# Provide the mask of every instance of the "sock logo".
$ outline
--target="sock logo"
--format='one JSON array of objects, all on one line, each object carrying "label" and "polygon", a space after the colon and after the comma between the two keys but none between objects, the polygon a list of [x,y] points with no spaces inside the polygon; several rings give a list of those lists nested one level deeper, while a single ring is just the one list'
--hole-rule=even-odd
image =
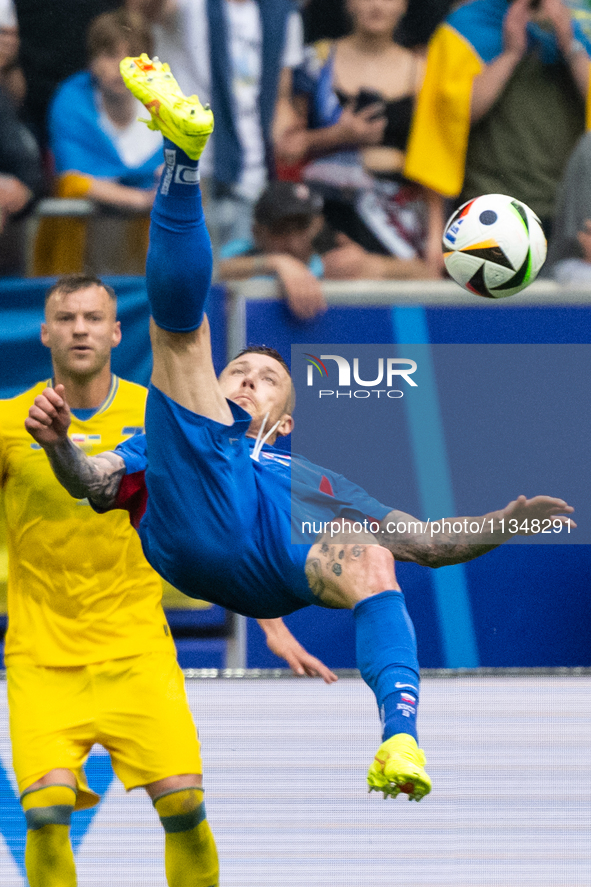
[{"label": "sock logo", "polygon": [[397,689],[404,688],[408,688],[414,691],[414,692],[418,692],[416,688],[412,685],[399,682],[395,682],[395,686]]},{"label": "sock logo", "polygon": [[178,184],[193,185],[197,184],[200,180],[200,173],[198,168],[181,165],[179,164],[175,171],[174,182]]},{"label": "sock logo", "polygon": [[408,693],[401,693],[401,697],[400,697],[403,702],[408,703],[414,705],[416,701],[416,697],[415,697]]},{"label": "sock logo", "polygon": [[164,195],[168,194],[173,175],[176,159],[176,150],[167,148],[164,150],[166,169],[161,185],[160,192]]}]

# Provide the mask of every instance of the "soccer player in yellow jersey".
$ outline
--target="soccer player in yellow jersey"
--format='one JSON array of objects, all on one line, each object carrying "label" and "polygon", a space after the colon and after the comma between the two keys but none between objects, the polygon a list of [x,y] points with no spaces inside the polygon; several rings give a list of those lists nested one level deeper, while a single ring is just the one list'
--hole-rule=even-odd
[{"label": "soccer player in yellow jersey", "polygon": [[[109,750],[114,770],[128,790],[143,785],[151,798],[164,827],[166,874],[170,887],[218,887],[217,853],[203,804],[200,749],[172,639],[161,603],[162,581],[144,559],[139,539],[124,511],[98,516],[85,500],[74,500],[57,481],[43,450],[28,435],[23,424],[32,400],[49,385],[45,380],[21,396],[0,403],[0,483],[4,496],[9,545],[8,624],[5,650],[14,766],[27,822],[26,868],[30,887],[75,887],[76,874],[69,834],[71,811],[95,805],[99,798],[86,784],[82,766],[95,741]],[[72,408],[71,437],[89,456],[111,449],[143,426],[146,389],[112,375],[109,355],[121,338],[114,291],[97,279],[79,275],[61,279],[48,291],[41,340],[51,351],[54,374],[50,384],[67,395]],[[322,663],[307,654],[279,619],[262,622],[270,647],[300,673],[318,674],[329,682],[336,678]]]}]

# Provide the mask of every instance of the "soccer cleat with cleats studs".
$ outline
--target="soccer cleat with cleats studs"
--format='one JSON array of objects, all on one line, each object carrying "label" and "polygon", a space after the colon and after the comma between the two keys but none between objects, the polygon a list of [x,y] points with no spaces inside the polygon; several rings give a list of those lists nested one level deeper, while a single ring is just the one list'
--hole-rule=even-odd
[{"label": "soccer cleat with cleats studs", "polygon": [[409,800],[419,801],[431,791],[431,781],[424,769],[425,756],[413,737],[408,734],[401,733],[391,737],[381,745],[368,772],[367,778],[370,791],[382,791],[384,799],[394,797],[401,793],[407,794]]},{"label": "soccer cleat with cleats studs", "polygon": [[179,147],[193,160],[198,160],[201,155],[214,126],[213,115],[208,105],[203,106],[196,95],[185,98],[167,64],[163,64],[157,58],[151,59],[145,53],[135,58],[127,57],[122,60],[120,67],[122,77],[128,89],[144,104],[151,116],[151,120],[145,121],[150,129],[157,130]]}]

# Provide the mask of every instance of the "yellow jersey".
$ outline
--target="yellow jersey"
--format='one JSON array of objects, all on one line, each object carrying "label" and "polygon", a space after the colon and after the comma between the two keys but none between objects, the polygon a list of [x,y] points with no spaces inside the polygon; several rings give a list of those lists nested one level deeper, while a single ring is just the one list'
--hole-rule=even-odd
[{"label": "yellow jersey", "polygon": [[[45,381],[13,399],[0,401],[0,479],[6,516],[8,551],[8,626],[5,648],[6,665],[21,663],[58,667],[82,665],[163,650],[174,652],[174,646],[161,603],[162,581],[144,558],[138,536],[123,510],[97,515],[86,500],[74,500],[56,480],[43,449],[28,434],[23,423],[34,400],[51,382]],[[73,416],[68,435],[90,456],[115,448],[117,444],[143,427],[147,389],[113,376],[108,398],[87,422]]]}]

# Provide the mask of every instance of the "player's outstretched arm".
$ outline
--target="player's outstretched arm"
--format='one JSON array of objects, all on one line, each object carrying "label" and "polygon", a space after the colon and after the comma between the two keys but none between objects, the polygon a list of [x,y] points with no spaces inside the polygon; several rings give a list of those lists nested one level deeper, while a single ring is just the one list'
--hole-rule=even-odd
[{"label": "player's outstretched arm", "polygon": [[400,511],[391,511],[381,522],[380,543],[389,549],[397,560],[415,562],[425,566],[438,567],[469,561],[497,547],[517,535],[535,535],[542,532],[549,533],[570,532],[576,525],[569,515],[575,510],[562,499],[545,496],[538,496],[528,499],[523,495],[512,501],[503,509],[475,517],[465,517],[445,518],[434,521],[422,521]]},{"label": "player's outstretched arm", "polygon": [[281,618],[275,619],[261,619],[257,621],[265,633],[268,647],[276,655],[286,660],[289,666],[297,675],[315,677],[321,677],[327,685],[338,680],[337,676],[320,660],[308,653],[289,630]]},{"label": "player's outstretched arm", "polygon": [[25,427],[31,435],[45,450],[57,479],[75,499],[89,498],[100,508],[110,508],[115,502],[121,479],[126,472],[124,460],[115,453],[107,452],[95,457],[89,457],[71,441],[68,435],[70,420],[70,410],[64,396],[64,385],[58,385],[54,388],[47,388],[36,398],[25,421]]}]

